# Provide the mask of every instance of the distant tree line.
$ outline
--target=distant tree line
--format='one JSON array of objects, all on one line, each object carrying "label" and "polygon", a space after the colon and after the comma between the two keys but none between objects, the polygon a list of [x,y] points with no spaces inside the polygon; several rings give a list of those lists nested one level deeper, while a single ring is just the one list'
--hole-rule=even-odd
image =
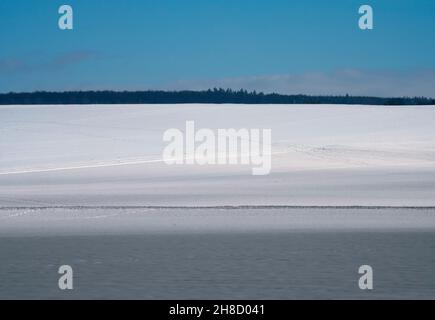
[{"label": "distant tree line", "polygon": [[242,89],[237,91],[230,89],[216,88],[202,91],[99,91],[80,91],[50,92],[42,91],[26,93],[16,93],[12,92],[0,94],[0,104],[4,105],[25,104],[23,105],[36,104],[163,104],[186,103],[211,103],[220,104],[224,103],[245,104],[349,104],[353,105],[357,104],[372,105],[435,105],[435,99],[420,97],[400,97],[392,98],[361,96],[349,96],[351,95],[337,96],[291,95],[278,94],[276,93],[265,94],[254,91],[250,92]]}]

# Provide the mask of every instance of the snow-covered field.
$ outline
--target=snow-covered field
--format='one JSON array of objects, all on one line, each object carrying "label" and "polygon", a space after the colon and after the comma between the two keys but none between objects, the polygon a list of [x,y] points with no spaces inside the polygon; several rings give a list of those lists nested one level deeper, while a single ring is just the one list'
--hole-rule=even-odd
[{"label": "snow-covered field", "polygon": [[[434,258],[435,204],[435,106],[418,107],[275,105],[99,105],[95,106],[0,106],[0,275],[0,299],[83,298],[213,299],[366,298],[431,298],[435,296]],[[272,130],[272,170],[269,175],[253,176],[249,165],[167,165],[162,160],[163,132],[170,128],[184,129],[186,120],[194,120],[197,128],[252,128]],[[63,264],[72,265],[78,280],[72,293],[67,296],[57,288],[58,267]],[[368,264],[375,268],[376,289],[369,295],[356,286],[358,266]]]},{"label": "snow-covered field", "polygon": [[[435,206],[435,106],[410,107],[307,105],[94,105],[62,106],[0,106],[0,206],[125,205],[189,206],[208,205],[339,205]],[[177,165],[169,166],[162,161],[162,151],[166,143],[162,139],[163,132],[170,128],[184,129],[186,120],[194,120],[197,128],[272,128],[272,173],[265,176],[252,176],[250,166]]]}]

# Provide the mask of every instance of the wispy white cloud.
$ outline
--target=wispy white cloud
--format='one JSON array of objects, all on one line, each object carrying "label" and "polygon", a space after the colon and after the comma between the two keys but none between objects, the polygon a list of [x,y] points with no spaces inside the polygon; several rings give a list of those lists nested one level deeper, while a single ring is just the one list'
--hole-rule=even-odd
[{"label": "wispy white cloud", "polygon": [[0,74],[22,74],[30,72],[55,71],[66,67],[75,65],[84,61],[90,60],[96,56],[96,53],[92,51],[86,51],[82,50],[80,51],[74,51],[61,53],[53,55],[47,57],[43,55],[32,57],[22,58],[24,57],[16,58],[0,58]]}]

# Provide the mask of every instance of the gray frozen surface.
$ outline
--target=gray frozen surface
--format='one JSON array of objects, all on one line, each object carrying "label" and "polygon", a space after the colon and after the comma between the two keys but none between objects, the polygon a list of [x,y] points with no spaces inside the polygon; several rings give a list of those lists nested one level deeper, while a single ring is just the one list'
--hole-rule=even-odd
[{"label": "gray frozen surface", "polygon": [[[382,232],[359,231],[343,232],[302,231],[296,232],[234,233],[131,234],[121,235],[35,237],[0,237],[0,298],[15,299],[19,298],[36,299],[46,298],[57,299],[79,298],[86,299],[102,298],[125,299],[343,299],[435,299],[435,233],[422,231]],[[60,291],[57,286],[59,265],[70,264],[74,271],[74,291]],[[364,264],[372,265],[374,275],[374,290],[363,291],[358,288],[358,267]]]}]

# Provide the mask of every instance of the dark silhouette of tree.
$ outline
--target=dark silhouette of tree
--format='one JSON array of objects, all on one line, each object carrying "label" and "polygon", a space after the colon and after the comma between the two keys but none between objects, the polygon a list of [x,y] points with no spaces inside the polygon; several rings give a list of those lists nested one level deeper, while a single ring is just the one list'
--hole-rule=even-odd
[{"label": "dark silhouette of tree", "polygon": [[16,93],[12,92],[0,94],[0,105],[35,104],[163,104],[186,103],[212,103],[219,104],[223,103],[246,104],[348,104],[353,105],[357,104],[372,105],[435,105],[435,99],[420,97],[393,97],[389,98],[362,96],[351,96],[347,94],[343,96],[321,96],[303,95],[299,94],[295,95],[286,95],[274,93],[267,94],[255,91],[249,92],[244,89],[237,90],[218,88],[214,88],[203,91],[86,91],[48,92],[41,91],[26,93]]}]

